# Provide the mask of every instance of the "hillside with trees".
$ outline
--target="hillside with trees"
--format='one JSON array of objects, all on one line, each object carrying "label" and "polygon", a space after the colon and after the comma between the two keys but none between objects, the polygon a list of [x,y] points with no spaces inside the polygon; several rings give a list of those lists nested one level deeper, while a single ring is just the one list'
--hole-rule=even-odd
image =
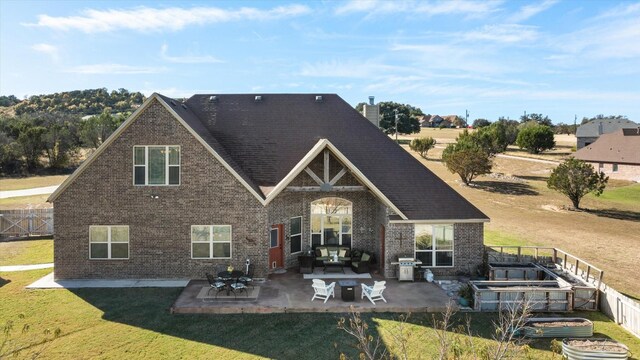
[{"label": "hillside with trees", "polygon": [[130,114],[141,105],[145,98],[140,92],[131,93],[125,89],[110,91],[104,89],[82,90],[34,96],[22,101],[12,95],[0,97],[0,176],[66,172],[81,160],[81,149],[94,149],[101,145]]},{"label": "hillside with trees", "polygon": [[34,95],[20,101],[15,95],[3,96],[0,97],[0,107],[12,107],[15,115],[38,113],[42,112],[47,113],[57,112],[62,113],[84,116],[101,114],[105,108],[110,108],[113,113],[131,112],[141,105],[145,98],[143,94],[139,92],[130,92],[125,89],[112,90],[110,93],[106,88],[99,89],[77,90],[52,94],[38,95]]}]

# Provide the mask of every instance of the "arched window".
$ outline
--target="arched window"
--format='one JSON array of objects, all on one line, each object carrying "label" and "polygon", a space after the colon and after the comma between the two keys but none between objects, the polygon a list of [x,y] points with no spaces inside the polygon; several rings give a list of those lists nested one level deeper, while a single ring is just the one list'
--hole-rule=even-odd
[{"label": "arched window", "polygon": [[347,200],[335,197],[328,197],[311,202],[311,236],[312,246],[321,245],[342,245],[351,247],[352,229],[352,203]]}]

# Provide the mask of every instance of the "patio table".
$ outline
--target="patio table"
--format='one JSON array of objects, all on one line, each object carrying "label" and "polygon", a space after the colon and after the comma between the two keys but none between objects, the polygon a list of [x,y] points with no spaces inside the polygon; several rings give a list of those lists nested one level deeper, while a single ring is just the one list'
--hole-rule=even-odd
[{"label": "patio table", "polygon": [[227,271],[223,271],[218,273],[217,276],[225,282],[227,289],[227,296],[231,295],[230,294],[231,288],[231,284],[234,279],[235,279],[236,283],[240,277],[244,276],[243,272],[239,270],[234,270],[231,272]]}]

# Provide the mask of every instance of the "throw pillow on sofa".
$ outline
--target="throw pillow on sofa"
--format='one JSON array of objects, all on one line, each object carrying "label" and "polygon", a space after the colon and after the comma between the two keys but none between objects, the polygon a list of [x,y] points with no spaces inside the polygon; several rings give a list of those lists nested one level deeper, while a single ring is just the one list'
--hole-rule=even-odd
[{"label": "throw pillow on sofa", "polygon": [[320,256],[323,257],[328,257],[328,252],[327,248],[319,248],[320,252]]},{"label": "throw pillow on sofa", "polygon": [[363,253],[360,260],[362,261],[360,262],[368,262],[370,258],[370,255],[367,253]]},{"label": "throw pillow on sofa", "polygon": [[338,256],[341,257],[346,257],[347,253],[347,249],[342,248],[342,249],[339,250]]}]

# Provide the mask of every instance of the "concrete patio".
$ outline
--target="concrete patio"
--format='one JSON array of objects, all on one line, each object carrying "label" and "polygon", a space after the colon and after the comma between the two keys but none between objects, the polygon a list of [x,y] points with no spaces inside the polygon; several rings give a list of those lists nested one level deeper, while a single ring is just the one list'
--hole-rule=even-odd
[{"label": "concrete patio", "polygon": [[[280,313],[303,312],[325,312],[342,313],[350,311],[350,306],[354,306],[359,312],[441,312],[445,310],[449,298],[443,290],[434,284],[425,282],[400,282],[395,279],[387,279],[386,288],[383,294],[388,303],[378,300],[374,306],[367,298],[361,299],[361,286],[355,288],[355,302],[344,302],[341,297],[341,288],[336,283],[335,298],[331,298],[325,303],[321,300],[310,301],[314,293],[311,285],[313,281],[303,279],[302,275],[290,270],[284,274],[272,274],[264,281],[255,283],[255,287],[260,287],[257,299],[246,299],[243,294],[238,295],[238,300],[230,299],[201,299],[196,297],[204,287],[209,287],[207,280],[191,280],[169,310],[173,313],[217,313],[221,314],[238,313]],[[373,284],[373,281],[386,280],[376,274],[372,279],[353,279],[360,283]],[[327,283],[339,280],[325,279]]]}]

